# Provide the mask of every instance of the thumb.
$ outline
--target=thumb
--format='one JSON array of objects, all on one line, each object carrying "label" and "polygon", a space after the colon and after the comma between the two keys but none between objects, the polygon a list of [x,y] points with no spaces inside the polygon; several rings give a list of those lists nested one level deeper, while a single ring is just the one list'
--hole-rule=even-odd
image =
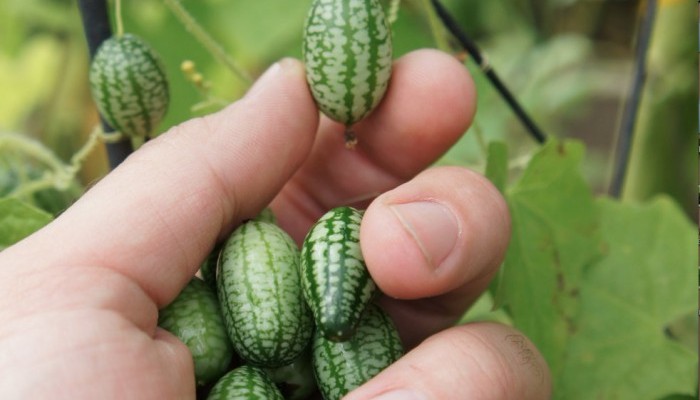
[{"label": "thumb", "polygon": [[242,220],[253,216],[267,205],[305,159],[311,148],[318,123],[318,112],[306,84],[303,66],[297,60],[287,59],[274,64],[257,82],[244,98],[216,114],[191,120],[166,132],[137,151],[93,188],[52,224],[12,250],[17,255],[45,254],[41,261],[44,266],[93,265],[111,268],[133,280],[160,306],[169,302],[191,277],[215,241]]},{"label": "thumb", "polygon": [[508,399],[539,400],[549,399],[551,395],[551,377],[548,365],[533,343],[520,332],[508,326],[487,322],[481,322],[454,327],[432,336],[364,385],[347,395],[343,400],[420,400],[439,399],[443,400],[464,399],[503,400]]}]

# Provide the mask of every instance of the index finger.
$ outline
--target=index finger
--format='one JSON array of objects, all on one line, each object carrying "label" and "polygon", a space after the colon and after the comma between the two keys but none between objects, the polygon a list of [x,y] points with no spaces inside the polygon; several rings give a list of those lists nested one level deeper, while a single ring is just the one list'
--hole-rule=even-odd
[{"label": "index finger", "polygon": [[168,303],[194,274],[205,256],[218,238],[243,219],[252,217],[270,201],[307,156],[317,129],[318,114],[305,81],[303,66],[298,61],[284,60],[271,67],[244,98],[218,113],[191,121],[170,130],[132,154],[126,161],[91,189],[73,206],[47,227],[23,242],[6,250],[2,255],[18,262],[34,259],[37,268],[65,267],[73,265],[109,268],[120,273],[136,283],[160,306]]}]

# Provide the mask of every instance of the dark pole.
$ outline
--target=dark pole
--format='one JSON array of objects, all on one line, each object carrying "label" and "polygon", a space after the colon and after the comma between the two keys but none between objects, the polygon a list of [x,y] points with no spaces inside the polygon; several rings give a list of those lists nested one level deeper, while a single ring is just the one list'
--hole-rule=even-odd
[{"label": "dark pole", "polygon": [[[90,59],[92,59],[102,42],[111,37],[112,33],[107,4],[108,0],[78,0],[78,4],[80,11],[89,52]],[[133,152],[133,148],[130,140],[126,139],[115,143],[108,143],[106,147],[110,166],[110,170],[116,168],[127,156]],[[104,118],[100,115],[101,124],[105,132],[110,132],[114,129],[106,122]]]},{"label": "dark pole", "polygon": [[545,142],[546,136],[525,111],[496,73],[473,40],[468,37],[448,11],[438,0],[432,0],[432,4],[443,23],[448,30],[459,43],[462,48],[467,51],[474,60],[480,67],[489,80],[513,111],[532,137],[540,144]]},{"label": "dark pole", "polygon": [[609,192],[611,196],[617,197],[621,195],[630,155],[637,117],[647,73],[646,60],[651,38],[656,11],[656,0],[647,0],[647,8],[637,36],[635,63],[635,70],[633,75],[631,92],[625,107],[621,121],[612,180]]}]

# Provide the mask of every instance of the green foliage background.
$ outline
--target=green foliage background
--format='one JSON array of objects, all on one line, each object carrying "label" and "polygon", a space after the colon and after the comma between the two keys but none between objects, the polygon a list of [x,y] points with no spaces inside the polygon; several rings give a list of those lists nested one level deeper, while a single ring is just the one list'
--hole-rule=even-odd
[{"label": "green foliage background", "polygon": [[[479,95],[476,124],[438,163],[463,165],[486,173],[507,197],[513,218],[513,237],[502,271],[490,288],[463,320],[492,319],[516,326],[533,339],[552,367],[556,399],[697,399],[697,320],[695,231],[697,167],[695,134],[698,129],[697,5],[689,0],[660,0],[649,56],[647,86],[641,103],[633,151],[622,200],[606,196],[614,159],[620,113],[630,89],[636,28],[644,1],[525,0],[477,1],[444,0],[464,29],[477,40],[504,81],[552,139],[544,146],[535,145],[473,62],[464,62],[475,78]],[[3,0],[0,4],[0,114],[0,250],[49,222],[79,196],[84,188],[108,172],[103,148],[94,150],[75,178],[59,173],[85,141],[98,119],[87,88],[87,55],[77,7],[74,0]],[[171,81],[172,104],[160,131],[200,114],[216,110],[222,104],[205,100],[235,101],[248,86],[206,51],[160,0],[123,1],[124,28],[147,39],[162,55]],[[182,4],[240,65],[254,77],[282,56],[300,57],[301,29],[310,0],[282,1],[185,0]],[[445,45],[444,31],[434,28],[424,0],[403,0],[394,29],[396,57],[415,49]],[[194,61],[210,88],[204,95],[179,69],[185,59]]]}]

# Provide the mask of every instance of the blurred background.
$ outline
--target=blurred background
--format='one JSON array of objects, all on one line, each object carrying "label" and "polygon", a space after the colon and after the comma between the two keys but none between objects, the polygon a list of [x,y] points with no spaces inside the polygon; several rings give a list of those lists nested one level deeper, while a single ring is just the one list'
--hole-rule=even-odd
[{"label": "blurred background", "polygon": [[[547,135],[579,139],[588,146],[584,173],[597,194],[609,191],[615,161],[622,112],[632,90],[636,45],[647,2],[635,0],[504,0],[498,1],[444,0],[444,4],[487,55],[492,66]],[[98,120],[87,85],[88,54],[76,0],[2,0],[0,8],[0,131],[37,139],[65,162],[79,149]],[[635,135],[637,139],[630,163],[638,176],[631,176],[626,196],[642,199],[659,192],[669,193],[682,204],[691,218],[697,218],[695,204],[697,173],[694,136],[697,129],[697,7],[688,0],[658,0],[654,28],[648,51],[647,78]],[[162,55],[171,84],[171,106],[158,132],[192,117],[210,112],[241,96],[248,85],[208,53],[161,0],[123,1],[124,30],[141,35]],[[275,0],[237,1],[227,0],[190,0],[180,2],[209,33],[253,78],[281,56],[301,57],[300,46],[303,24],[310,0],[289,1]],[[465,62],[478,83],[479,103],[476,122],[469,132],[440,162],[483,169],[485,161],[484,144],[494,139],[508,142],[513,170],[526,163],[536,145],[478,68],[467,58]],[[439,46],[426,11],[426,0],[404,0],[393,27],[396,57],[418,48]],[[87,159],[74,185],[63,191],[50,190],[31,194],[31,200],[52,212],[58,212],[86,186],[108,172],[104,149],[98,147]],[[42,166],[6,146],[0,146],[0,197],[24,182],[42,175]],[[179,68],[183,60],[192,60],[209,88],[206,93],[191,82]]]}]

